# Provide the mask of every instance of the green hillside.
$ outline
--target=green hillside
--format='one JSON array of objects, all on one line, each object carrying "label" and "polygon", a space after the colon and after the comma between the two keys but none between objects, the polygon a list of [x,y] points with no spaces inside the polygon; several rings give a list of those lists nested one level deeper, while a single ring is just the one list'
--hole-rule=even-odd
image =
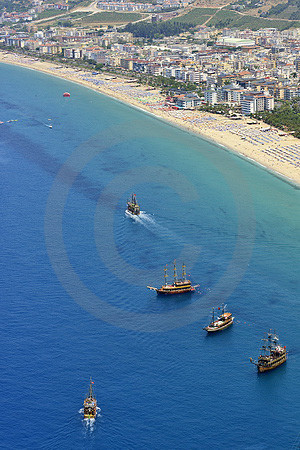
[{"label": "green hillside", "polygon": [[237,28],[242,30],[248,28],[253,30],[257,30],[261,28],[276,28],[279,30],[284,30],[284,29],[300,27],[300,21],[292,21],[272,19],[268,19],[256,17],[248,15],[242,15],[236,12],[227,10],[224,9],[218,12],[207,24],[209,26],[213,26],[218,29],[225,28]]},{"label": "green hillside", "polygon": [[50,18],[54,17],[58,15],[61,15],[67,13],[64,11],[59,10],[55,9],[56,10],[49,9],[51,10],[46,10],[40,13],[37,18],[38,20],[41,19]]},{"label": "green hillside", "polygon": [[186,23],[196,25],[201,25],[207,21],[217,10],[218,9],[210,8],[194,8],[194,9],[186,14],[179,16],[175,17],[169,21],[175,23],[173,22]]},{"label": "green hillside", "polygon": [[[300,27],[300,20],[279,20],[275,18],[263,18],[239,13],[225,8],[220,10],[212,8],[196,8],[185,14],[174,18],[167,22],[176,23],[182,23],[195,25],[201,25],[207,22],[206,26],[212,26],[218,29],[227,28],[237,28],[242,30],[248,28],[255,30],[262,28],[277,28],[278,30],[282,30],[290,28],[295,28]],[[290,2],[300,2],[300,0],[290,0]]]},{"label": "green hillside", "polygon": [[262,13],[264,17],[288,19],[293,20],[300,20],[300,0],[288,0],[288,2],[286,3],[281,3],[276,5],[271,8],[265,13]]},{"label": "green hillside", "polygon": [[30,0],[0,0],[0,12],[4,12],[3,11],[5,7],[6,12],[21,12],[25,11],[29,8],[30,4]]},{"label": "green hillside", "polygon": [[92,23],[94,24],[99,23],[103,24],[118,23],[125,23],[134,22],[143,18],[144,17],[142,14],[136,13],[109,12],[108,12],[103,12],[99,13],[96,13],[88,16],[82,19],[82,23],[87,24]]}]

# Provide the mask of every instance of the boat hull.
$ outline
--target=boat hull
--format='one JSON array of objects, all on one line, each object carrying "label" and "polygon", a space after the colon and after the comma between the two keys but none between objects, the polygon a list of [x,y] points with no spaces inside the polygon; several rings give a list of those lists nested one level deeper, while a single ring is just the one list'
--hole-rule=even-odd
[{"label": "boat hull", "polygon": [[232,320],[225,324],[219,327],[212,327],[208,326],[203,329],[205,330],[209,333],[211,333],[221,331],[227,328],[233,324],[233,318]]},{"label": "boat hull", "polygon": [[89,414],[85,414],[84,417],[84,419],[95,419],[96,418],[96,414],[92,415],[94,414],[87,415]]},{"label": "boat hull", "polygon": [[273,362],[268,365],[261,365],[257,364],[258,371],[261,373],[272,370],[279,366],[285,362],[286,362],[287,358],[286,356],[285,356]]},{"label": "boat hull", "polygon": [[131,211],[127,209],[126,212],[128,214],[136,216],[140,215],[140,211],[136,212]]},{"label": "boat hull", "polygon": [[159,295],[173,295],[187,293],[191,293],[195,291],[195,288],[188,288],[184,289],[179,289],[167,290],[157,289],[156,291],[158,296]]}]

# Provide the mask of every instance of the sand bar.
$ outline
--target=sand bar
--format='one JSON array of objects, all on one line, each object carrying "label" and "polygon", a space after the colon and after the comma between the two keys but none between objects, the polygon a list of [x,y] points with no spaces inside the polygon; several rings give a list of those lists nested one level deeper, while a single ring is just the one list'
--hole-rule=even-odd
[{"label": "sand bar", "polygon": [[107,73],[95,75],[83,69],[76,69],[26,56],[0,51],[0,62],[22,66],[37,70],[75,82],[139,108],[151,113],[171,123],[219,144],[256,163],[294,183],[300,185],[300,140],[289,134],[281,136],[282,132],[272,127],[267,127],[265,123],[248,124],[249,119],[234,121],[223,116],[198,111],[180,110],[171,110],[164,105],[164,97],[156,90],[150,90],[145,86],[141,86],[134,82],[117,77]]}]

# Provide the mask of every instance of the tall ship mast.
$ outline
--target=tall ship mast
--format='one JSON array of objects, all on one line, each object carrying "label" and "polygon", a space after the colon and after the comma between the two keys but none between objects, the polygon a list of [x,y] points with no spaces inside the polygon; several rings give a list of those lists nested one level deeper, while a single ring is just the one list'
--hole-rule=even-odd
[{"label": "tall ship mast", "polygon": [[167,265],[165,266],[164,271],[164,283],[161,288],[157,288],[150,286],[146,287],[150,289],[156,291],[158,295],[168,295],[185,293],[190,292],[194,292],[196,287],[200,286],[198,285],[192,286],[191,282],[186,276],[186,268],[185,264],[182,264],[182,278],[179,279],[177,274],[176,259],[174,262],[173,277],[174,281],[171,284],[167,282],[168,275],[167,272]]},{"label": "tall ship mast", "polygon": [[225,312],[226,305],[223,304],[221,308],[219,306],[218,311],[222,308],[222,312],[220,316],[215,316],[215,308],[212,309],[212,319],[210,323],[210,324],[203,328],[205,331],[210,332],[214,332],[223,330],[227,328],[231,325],[233,324],[234,318],[230,312]]},{"label": "tall ship mast", "polygon": [[127,201],[127,212],[133,215],[139,215],[140,213],[140,207],[137,202],[135,194],[132,194],[131,199]]},{"label": "tall ship mast", "polygon": [[262,340],[263,343],[260,350],[260,354],[257,361],[250,358],[250,362],[256,365],[259,372],[263,372],[271,370],[275,368],[284,363],[287,359],[287,353],[286,346],[281,346],[279,343],[279,339],[275,331],[269,330],[269,331]]},{"label": "tall ship mast", "polygon": [[93,385],[94,383],[90,377],[90,379],[89,392],[87,397],[85,398],[84,403],[84,419],[95,419],[97,414],[97,401],[94,395],[93,389]]}]

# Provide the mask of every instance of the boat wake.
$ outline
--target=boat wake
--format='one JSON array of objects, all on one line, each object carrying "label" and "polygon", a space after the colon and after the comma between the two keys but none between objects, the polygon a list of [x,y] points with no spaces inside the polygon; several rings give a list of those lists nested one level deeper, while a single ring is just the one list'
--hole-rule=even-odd
[{"label": "boat wake", "polygon": [[[97,410],[97,414],[96,418],[83,418],[82,420],[83,424],[88,431],[90,432],[94,431],[94,427],[97,417],[101,417],[100,413],[102,408],[98,407],[95,409]],[[83,415],[84,411],[84,408],[82,408],[78,411],[79,413],[79,414]]]},{"label": "boat wake", "polygon": [[144,211],[141,211],[139,216],[138,217],[142,220],[147,221],[145,222],[155,223],[155,220],[152,215],[148,214]]},{"label": "boat wake", "polygon": [[133,215],[127,211],[125,211],[125,215],[146,228],[152,233],[162,238],[166,238],[171,239],[178,243],[178,236],[167,228],[157,223],[152,215],[148,214],[144,211],[140,211],[140,215]]},{"label": "boat wake", "polygon": [[92,433],[94,431],[94,427],[96,419],[84,419],[83,422],[86,429],[87,434],[88,433]]},{"label": "boat wake", "polygon": [[150,215],[143,211],[140,212],[140,215],[134,215],[129,212],[126,209],[125,214],[125,215],[135,221],[135,222],[140,224],[151,230],[152,229],[153,230],[158,226],[156,223],[154,218]]}]

